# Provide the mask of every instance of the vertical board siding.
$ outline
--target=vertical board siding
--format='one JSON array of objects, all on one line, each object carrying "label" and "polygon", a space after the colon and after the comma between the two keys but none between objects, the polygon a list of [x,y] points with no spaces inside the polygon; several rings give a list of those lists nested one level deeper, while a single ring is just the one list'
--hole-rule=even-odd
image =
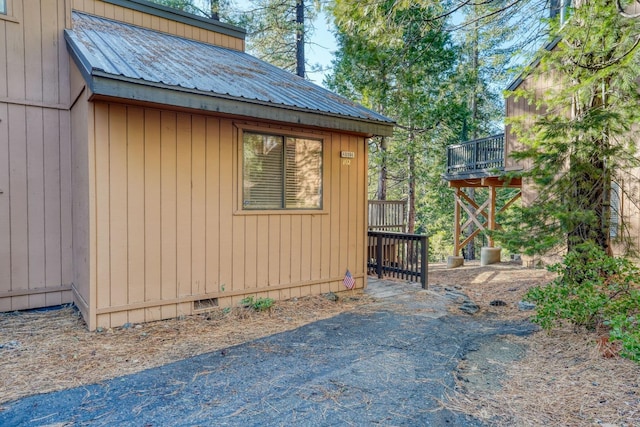
[{"label": "vertical board siding", "polygon": [[213,293],[230,286],[229,269],[220,270],[220,265],[230,265],[229,249],[228,244],[223,246],[221,251],[219,241],[230,242],[230,230],[222,228],[220,220],[220,206],[231,205],[230,193],[227,189],[228,185],[221,189],[219,176],[223,175],[223,169],[229,165],[221,164],[220,143],[220,125],[219,120],[207,117],[205,121],[204,137],[205,163],[204,179],[205,193],[205,216],[204,220],[205,232],[195,229],[196,233],[203,234],[205,238],[205,293]]},{"label": "vertical board siding", "polygon": [[[146,27],[155,30],[175,35],[240,51],[244,51],[244,40],[240,38],[234,37],[213,31],[206,30],[199,27],[195,27],[146,13],[132,10],[121,6],[105,3],[101,0],[73,0],[72,9],[127,23]],[[44,0],[23,0],[26,2],[39,2]],[[59,2],[64,2],[64,0],[56,0]]]},{"label": "vertical board siding", "polygon": [[14,17],[20,23],[8,22],[5,23],[5,36],[4,41],[6,48],[6,52],[7,60],[6,64],[7,92],[7,97],[12,100],[26,100],[26,85],[25,77],[26,73],[25,64],[25,27],[22,23],[24,20],[22,2],[14,2],[13,9]]},{"label": "vertical board siding", "polygon": [[192,181],[202,181],[201,176],[192,175],[192,127],[191,116],[186,114],[179,114],[177,118],[176,149],[177,153],[176,164],[176,179],[177,183],[176,190],[177,216],[177,287],[177,297],[192,295],[192,287],[191,283],[192,277],[192,198]]},{"label": "vertical board siding", "polygon": [[191,235],[191,278],[190,293],[197,295],[206,293],[206,260],[206,245],[207,238],[206,227],[206,119],[201,116],[192,116],[192,123],[191,170],[194,178],[189,181],[191,188],[191,227],[189,231]]},{"label": "vertical board siding", "polygon": [[110,227],[111,223],[109,215],[111,211],[109,201],[110,189],[109,162],[109,105],[96,103],[94,107],[94,120],[95,184],[95,218],[91,219],[95,221],[96,235],[95,255],[96,259],[96,286],[97,308],[109,307],[111,303],[111,291],[110,287],[111,279],[110,255],[111,251],[111,240]]},{"label": "vertical board siding", "polygon": [[43,100],[43,81],[42,42],[43,36],[42,32],[41,13],[34,13],[34,11],[40,12],[40,0],[23,0],[23,27],[25,31],[25,50],[24,54],[25,60],[26,100]]},{"label": "vertical board siding", "polygon": [[[213,251],[218,253],[218,261],[217,267],[219,289],[232,290],[233,268],[227,268],[233,264],[233,250],[232,243],[234,238],[232,221],[233,213],[233,194],[234,190],[233,181],[233,171],[232,167],[233,157],[232,135],[233,131],[230,123],[211,118],[211,128],[207,127],[207,159],[217,156],[217,160],[209,160],[217,164],[217,172],[207,170],[207,176],[211,176],[213,187],[210,192],[207,187],[207,199],[210,195],[217,201],[207,200],[207,206],[211,203],[213,207],[217,206],[217,210],[207,211],[207,230],[211,226],[214,230],[217,226],[217,241],[207,242],[207,254],[211,245]],[[218,192],[216,198],[216,187]],[[212,271],[214,276],[216,271]]]},{"label": "vertical board siding", "polygon": [[62,36],[65,18],[65,0],[25,0],[12,2],[11,13],[16,22],[1,20],[0,25],[0,170],[0,231],[5,237],[0,244],[0,310],[14,310],[55,305],[71,301],[71,293],[65,290],[71,285],[73,273],[71,249],[72,245],[71,202],[71,124],[68,106],[69,94],[69,74],[68,57]]},{"label": "vertical board siding", "polygon": [[33,102],[60,109],[69,103],[69,79],[68,56],[63,37],[63,30],[65,26],[65,0],[24,0],[13,2],[12,13],[17,22],[2,21],[0,25],[0,97],[7,97],[11,102],[18,103]]},{"label": "vertical board siding", "polygon": [[[26,107],[9,105],[8,117],[9,131],[9,183],[8,196],[4,197],[5,203],[10,203],[11,217],[10,216],[11,240],[10,252],[11,256],[11,286],[5,291],[27,290],[29,286],[28,212],[27,161],[26,124]],[[17,297],[12,299],[12,310],[28,308],[28,297]]]},{"label": "vertical board siding", "polygon": [[5,98],[9,94],[7,93],[8,81],[7,64],[9,58],[7,52],[7,35],[8,27],[10,28],[15,23],[0,20],[0,97]]},{"label": "vertical board siding", "polygon": [[[72,257],[70,256],[71,236],[70,212],[71,208],[69,169],[69,141],[68,137],[70,124],[68,112],[42,108],[0,103],[0,163],[4,164],[0,177],[0,229],[6,237],[0,244],[2,271],[0,275],[0,310],[15,310],[56,305],[70,301],[69,292],[58,290],[64,285],[70,285]],[[64,181],[61,172],[64,166]]]},{"label": "vertical board siding", "polygon": [[[62,282],[62,272],[61,201],[61,176],[60,172],[61,160],[60,133],[56,132],[61,122],[60,114],[56,110],[46,109],[43,113],[43,174],[44,184],[43,188],[44,194],[44,248],[45,268],[44,281],[45,287],[52,287],[59,286]],[[50,306],[57,305],[62,302],[60,293],[55,295],[45,295],[44,305]],[[67,186],[67,191],[71,190]]]},{"label": "vertical board siding", "polygon": [[[0,195],[0,235],[4,236],[0,241],[0,292],[6,292],[11,290],[11,278],[12,266],[11,259],[12,255],[11,248],[11,211],[9,201],[10,166],[9,137],[8,121],[6,119],[8,116],[8,105],[0,103],[0,191],[3,191]],[[0,311],[11,311],[11,298],[0,298]]]},{"label": "vertical board siding", "polygon": [[280,261],[283,256],[281,248],[281,219],[280,215],[269,215],[268,218],[267,230],[268,234],[268,245],[267,249],[268,259],[268,273],[267,278],[269,286],[274,286],[280,283],[279,279],[280,267]]},{"label": "vertical board siding", "polygon": [[108,162],[103,169],[108,176],[109,181],[107,185],[108,191],[107,200],[109,211],[107,217],[109,221],[109,275],[111,286],[111,291],[109,296],[110,306],[126,305],[128,301],[127,285],[128,281],[128,258],[127,231],[128,227],[127,160],[127,120],[125,106],[113,104],[108,106],[109,110],[108,130],[107,135],[108,153],[104,152],[108,158]]},{"label": "vertical board siding", "polygon": [[[344,289],[340,283],[347,268],[356,276],[364,274],[364,239],[366,191],[366,146],[363,138],[338,134],[324,134],[324,213],[238,213],[242,144],[236,140],[242,134],[230,119],[96,102],[94,136],[95,146],[97,289],[98,326],[116,326],[127,321],[154,320],[194,312],[193,300],[219,298],[221,305],[237,304],[244,295],[288,298]],[[339,160],[340,150],[356,151],[356,159],[345,165]],[[364,281],[359,277],[358,286]]]},{"label": "vertical board siding", "polygon": [[90,271],[92,264],[90,257],[92,252],[90,224],[90,199],[95,195],[89,181],[89,170],[92,164],[93,144],[87,144],[89,133],[89,124],[94,122],[92,117],[89,121],[89,103],[84,99],[75,104],[70,113],[70,123],[71,129],[69,153],[61,158],[69,157],[69,179],[71,190],[62,193],[76,196],[70,199],[72,203],[69,219],[74,218],[71,227],[72,233],[71,256],[63,259],[73,258],[74,262],[71,275],[77,300],[82,300],[77,304],[88,324],[93,325],[88,311],[90,304],[90,286],[92,279]]},{"label": "vertical board siding", "polygon": [[[144,153],[145,157],[144,170],[144,222],[145,260],[144,264],[145,272],[144,291],[145,301],[159,301],[161,297],[160,285],[161,281],[161,245],[160,241],[161,235],[161,191],[160,187],[161,167],[160,160],[161,156],[160,151],[161,119],[160,112],[156,110],[144,110]],[[145,309],[145,318],[148,321],[161,319],[159,306]]]},{"label": "vertical board siding", "polygon": [[[176,164],[177,145],[176,134],[176,113],[165,111],[161,111],[160,157],[161,223],[161,299],[168,300],[176,298],[177,276],[177,214],[176,203],[177,199]],[[176,314],[173,307],[164,305],[161,309],[163,319],[169,317],[175,317]]]},{"label": "vertical board siding", "polygon": [[127,229],[127,244],[126,253],[128,254],[126,267],[128,284],[126,292],[128,303],[139,303],[145,301],[145,240],[144,236],[145,224],[145,193],[144,189],[145,181],[145,175],[144,117],[144,109],[131,107],[127,110],[127,120],[126,137],[127,141],[126,152],[126,173],[127,179],[126,183]]},{"label": "vertical board siding", "polygon": [[[60,163],[59,169],[60,173],[60,230],[61,252],[60,256],[62,284],[72,284],[74,272],[73,265],[73,230],[74,224],[72,212],[74,197],[72,197],[73,191],[72,168],[72,146],[71,115],[70,111],[59,111],[60,122],[59,133],[59,145],[60,151],[59,155]],[[83,133],[83,146],[86,146],[87,133],[85,123],[85,129]],[[83,198],[87,197],[87,190],[85,187],[85,193],[76,197]],[[64,301],[70,301],[71,295],[69,291]],[[56,226],[54,221],[51,226]]]},{"label": "vertical board siding", "polygon": [[257,218],[257,232],[256,255],[257,261],[256,270],[257,274],[256,283],[256,287],[260,288],[264,288],[270,285],[270,259],[272,255],[270,253],[269,228],[270,216],[263,215],[258,217]]},{"label": "vertical board siding", "polygon": [[[28,255],[28,276],[29,286],[35,288],[43,288],[45,284],[45,271],[46,265],[45,261],[44,240],[45,235],[44,200],[44,149],[43,112],[42,108],[26,107],[26,113],[27,133],[26,137],[27,149],[27,184],[27,233]],[[44,306],[44,294],[29,295],[29,306]]]},{"label": "vertical board siding", "polygon": [[253,216],[244,218],[245,224],[245,237],[244,248],[245,252],[244,257],[241,261],[244,263],[244,271],[245,273],[242,287],[246,289],[255,288],[257,287],[257,276],[262,272],[258,272],[258,258],[262,256],[258,251],[258,238],[257,217]]}]

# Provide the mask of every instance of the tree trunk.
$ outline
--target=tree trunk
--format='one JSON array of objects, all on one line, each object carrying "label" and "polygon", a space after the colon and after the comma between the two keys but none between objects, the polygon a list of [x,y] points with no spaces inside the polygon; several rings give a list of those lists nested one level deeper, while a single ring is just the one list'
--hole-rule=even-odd
[{"label": "tree trunk", "polygon": [[[593,154],[591,161],[572,158],[573,179],[573,196],[579,212],[594,212],[596,220],[592,222],[580,219],[568,232],[568,250],[572,251],[581,243],[592,241],[609,255],[613,255],[610,238],[610,221],[611,217],[610,206],[610,198],[611,178],[607,170],[605,160]],[[598,144],[606,143],[599,140]],[[594,170],[600,173],[594,174]]]},{"label": "tree trunk", "polygon": [[407,228],[407,232],[412,235],[415,231],[415,222],[416,216],[415,201],[416,197],[415,192],[416,172],[415,155],[413,147],[415,136],[413,130],[410,130],[409,135],[409,142],[408,146],[411,147],[408,160],[409,164],[408,177],[408,207]]},{"label": "tree trunk", "polygon": [[296,0],[296,74],[304,79],[305,75],[305,61],[304,30],[305,26],[304,11],[304,0]]},{"label": "tree trunk", "polygon": [[388,141],[386,137],[381,137],[380,149],[381,153],[381,162],[380,169],[378,175],[378,183],[376,195],[377,200],[387,200],[387,170],[388,168],[387,159]]},{"label": "tree trunk", "polygon": [[[478,113],[478,104],[477,99],[479,91],[478,82],[479,84],[479,61],[478,30],[477,20],[474,24],[472,47],[472,64],[473,88],[471,92],[470,106],[471,114],[472,139],[477,139],[478,137],[477,129]],[[470,239],[464,252],[465,259],[469,260],[473,260],[476,258],[475,251],[475,239]],[[475,200],[475,188],[472,187],[467,190],[467,194],[471,200]],[[470,236],[475,230],[475,226],[473,222],[467,227],[466,236]],[[477,14],[476,6],[474,6],[474,19]]]},{"label": "tree trunk", "polygon": [[[573,177],[572,181],[575,201],[580,212],[595,212],[596,223],[592,223],[582,220],[569,230],[568,237],[568,251],[575,249],[576,245],[588,241],[592,241],[611,257],[613,253],[610,236],[611,220],[611,191],[612,179],[607,156],[609,149],[609,142],[606,130],[604,135],[594,140],[589,153],[571,156],[570,165]],[[590,104],[587,108],[592,109],[606,109],[606,89],[609,85],[609,81],[602,81],[602,92],[592,97]]]}]

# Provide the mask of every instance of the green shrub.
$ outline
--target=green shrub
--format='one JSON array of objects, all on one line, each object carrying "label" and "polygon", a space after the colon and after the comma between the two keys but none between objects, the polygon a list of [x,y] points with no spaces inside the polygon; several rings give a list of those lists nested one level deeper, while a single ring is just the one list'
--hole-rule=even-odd
[{"label": "green shrub", "polygon": [[532,320],[546,330],[551,329],[562,320],[567,320],[573,324],[592,329],[603,327],[609,328],[610,341],[619,341],[622,347],[621,355],[632,360],[640,362],[640,290],[638,286],[640,278],[640,269],[625,258],[607,256],[599,247],[592,244],[584,244],[568,253],[563,262],[549,267],[550,271],[558,273],[558,277],[546,286],[533,288],[526,294],[525,299],[536,304],[536,314]]},{"label": "green shrub", "polygon": [[243,298],[240,302],[240,305],[244,307],[250,307],[257,311],[265,311],[269,309],[273,306],[274,302],[273,298],[263,298],[261,297],[256,299],[252,296]]}]

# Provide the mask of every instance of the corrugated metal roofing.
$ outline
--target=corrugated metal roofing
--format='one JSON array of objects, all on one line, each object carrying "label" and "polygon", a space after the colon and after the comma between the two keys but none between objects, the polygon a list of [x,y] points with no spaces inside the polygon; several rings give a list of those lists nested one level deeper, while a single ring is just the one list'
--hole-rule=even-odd
[{"label": "corrugated metal roofing", "polygon": [[297,76],[271,65],[248,54],[128,24],[73,11],[73,30],[66,30],[66,38],[72,53],[92,75],[106,75],[135,81],[141,84],[160,84],[176,90],[195,91],[212,96],[300,111],[325,114],[391,126],[391,120]]}]

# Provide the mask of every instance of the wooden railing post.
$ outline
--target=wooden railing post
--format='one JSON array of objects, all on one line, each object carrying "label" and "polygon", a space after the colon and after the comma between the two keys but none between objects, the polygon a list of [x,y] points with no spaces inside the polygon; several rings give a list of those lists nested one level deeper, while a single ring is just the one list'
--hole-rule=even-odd
[{"label": "wooden railing post", "polygon": [[376,252],[376,272],[379,279],[383,279],[383,271],[382,267],[383,257],[383,246],[382,241],[383,239],[381,233],[376,236],[377,241]]},{"label": "wooden railing post", "polygon": [[428,259],[428,236],[395,232],[383,232],[368,230],[369,239],[368,248],[369,258],[367,262],[367,274],[373,274],[375,269],[375,274],[381,279],[385,277],[394,277],[416,282],[419,276],[422,288],[427,289]]},{"label": "wooden railing post", "polygon": [[421,284],[423,289],[427,289],[428,287],[428,236],[424,235],[420,237],[421,241],[421,269],[420,267]]}]

